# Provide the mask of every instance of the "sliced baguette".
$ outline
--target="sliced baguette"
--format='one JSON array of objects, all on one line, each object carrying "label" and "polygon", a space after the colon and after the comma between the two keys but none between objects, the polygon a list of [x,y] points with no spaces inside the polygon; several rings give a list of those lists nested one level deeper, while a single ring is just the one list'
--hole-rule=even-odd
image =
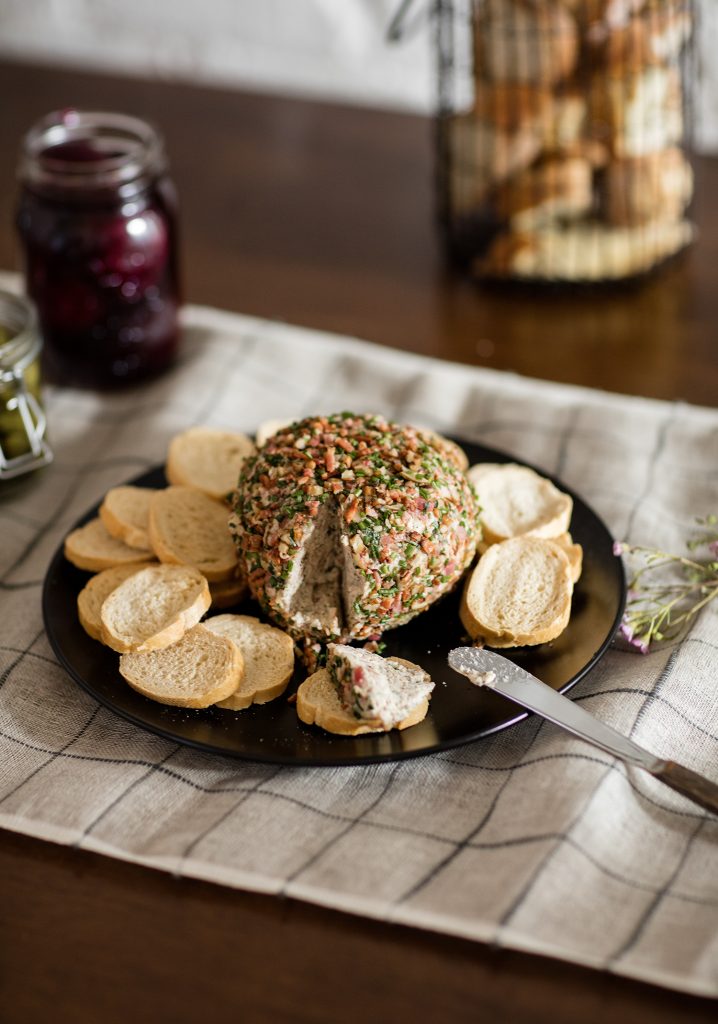
[{"label": "sliced baguette", "polygon": [[161,562],[194,566],[212,583],[233,579],[237,568],[237,552],[228,527],[228,514],[226,506],[196,489],[184,486],[171,486],[156,493],[150,502],[149,535],[154,550]]},{"label": "sliced baguette", "polygon": [[483,464],[472,466],[466,474],[476,490],[481,508],[481,521],[483,529],[483,543],[489,545],[514,537],[526,535],[553,538],[567,532],[572,514],[572,499],[554,486],[551,482],[528,467],[512,464]]},{"label": "sliced baguette", "polygon": [[271,419],[261,423],[257,429],[255,437],[256,445],[258,448],[264,445],[269,438],[292,423],[292,420],[276,419]]},{"label": "sliced baguette", "polygon": [[[316,725],[328,732],[339,735],[354,736],[370,733],[379,733],[387,731],[380,723],[360,720],[352,713],[344,709],[328,670],[324,667],[307,678],[298,688],[296,707],[298,716],[303,723],[310,725]],[[430,696],[426,696],[403,720],[394,727],[400,730],[405,729],[422,721],[427,714]],[[386,659],[411,669],[419,668],[404,659]]]},{"label": "sliced baguette", "polygon": [[107,492],[99,510],[99,516],[109,533],[132,547],[148,550],[151,546],[148,533],[149,509],[150,501],[156,490],[127,485],[113,488]]},{"label": "sliced baguette", "polygon": [[217,704],[220,708],[231,710],[241,710],[253,704],[263,704],[280,696],[286,688],[294,670],[294,644],[292,638],[281,630],[263,623],[257,617],[226,614],[212,617],[203,622],[206,628],[236,644],[242,653],[245,667],[244,677],[235,692]]},{"label": "sliced baguette", "polygon": [[186,566],[156,565],[141,570],[120,583],[105,599],[100,610],[102,643],[121,653],[153,651],[170,645],[181,639],[185,632],[197,624],[210,605],[211,600],[207,581],[198,570]]},{"label": "sliced baguette", "polygon": [[95,518],[67,535],[64,546],[65,557],[75,566],[86,571],[97,572],[117,566],[154,560],[153,551],[135,548],[112,536],[99,518]]},{"label": "sliced baguette", "polygon": [[[316,725],[328,732],[339,735],[354,736],[370,733],[380,733],[385,731],[381,725],[375,726],[362,722],[343,709],[333,684],[326,669],[319,669],[299,686],[297,693],[297,714],[301,721],[309,725]],[[396,726],[400,731],[422,721],[428,710],[429,702],[427,698],[405,719]]]},{"label": "sliced baguette", "polygon": [[233,607],[237,604],[246,596],[248,589],[245,576],[238,576],[227,581],[213,582],[209,583],[211,599],[211,607],[214,609],[224,609]]},{"label": "sliced baguette", "polygon": [[196,488],[214,499],[223,500],[236,488],[242,463],[256,449],[250,437],[240,433],[233,433],[206,427],[194,427],[174,437],[169,445],[166,468],[166,475],[169,483]]},{"label": "sliced baguette", "polygon": [[102,627],[100,615],[101,608],[106,598],[125,580],[142,569],[149,567],[153,563],[145,562],[111,568],[104,570],[92,577],[80,592],[77,600],[79,621],[83,628],[93,639],[100,640]]},{"label": "sliced baguette", "polygon": [[242,679],[243,663],[241,652],[231,641],[212,632],[200,624],[188,631],[177,643],[157,651],[123,654],[120,659],[120,672],[130,686],[148,698],[164,704],[190,708],[206,708],[228,696],[236,689]]},{"label": "sliced baguette", "polygon": [[488,549],[468,578],[463,593],[460,611],[461,623],[473,639],[481,639],[489,646],[498,648],[540,644],[555,639],[565,628],[569,620],[573,587],[569,560],[559,545],[547,539],[523,536],[498,543]]},{"label": "sliced baguette", "polygon": [[575,584],[581,576],[583,563],[583,550],[581,545],[574,542],[570,533],[564,533],[555,538],[551,538],[552,542],[559,546],[568,559],[571,573],[572,582]]},{"label": "sliced baguette", "polygon": [[[583,555],[583,550],[580,544],[574,543],[570,533],[564,533],[559,536],[554,538],[546,538],[557,545],[561,549],[568,559],[571,571],[572,581],[575,584],[579,579],[582,573]],[[493,545],[482,540],[477,547],[478,555],[482,555]]]}]

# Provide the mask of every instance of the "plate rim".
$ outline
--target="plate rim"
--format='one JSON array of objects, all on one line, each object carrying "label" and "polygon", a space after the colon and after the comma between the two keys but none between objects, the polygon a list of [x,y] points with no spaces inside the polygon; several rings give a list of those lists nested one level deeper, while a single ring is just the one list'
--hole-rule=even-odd
[{"label": "plate rim", "polygon": [[[146,721],[97,692],[83,677],[66,656],[58,640],[49,610],[52,571],[56,565],[65,561],[64,542],[66,534],[98,515],[101,499],[75,520],[52,555],[44,575],[41,604],[43,623],[49,643],[60,665],[75,683],[101,705],[131,724],[171,742],[217,756],[255,763],[314,768],[353,767],[406,760],[452,750],[511,728],[535,714],[526,710],[518,711],[514,716],[490,726],[438,743],[434,746],[357,756],[336,756],[331,762],[277,753],[265,756],[260,753],[244,753],[238,750],[220,748],[188,737],[179,736],[170,729]],[[621,559],[616,558],[620,587],[618,609],[608,633],[585,664],[556,691],[567,695],[595,667],[610,647],[622,620],[627,600],[627,582],[625,568]],[[481,448],[498,457],[496,462],[513,462],[532,469],[584,506],[609,538],[613,536],[603,519],[581,496],[557,477],[528,461],[501,449],[454,435],[445,435],[460,446],[467,445]],[[158,463],[113,486],[132,485],[151,474],[164,471],[164,463]]]}]

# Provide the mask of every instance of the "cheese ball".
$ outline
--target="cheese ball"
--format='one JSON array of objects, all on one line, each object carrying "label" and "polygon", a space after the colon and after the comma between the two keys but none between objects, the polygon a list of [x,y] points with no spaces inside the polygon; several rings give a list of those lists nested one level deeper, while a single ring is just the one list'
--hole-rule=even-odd
[{"label": "cheese ball", "polygon": [[380,417],[349,413],[310,417],[279,430],[243,467],[233,505],[230,526],[252,594],[270,618],[296,638],[325,642],[367,639],[407,622],[455,586],[474,557],[480,533],[478,509],[472,486],[435,436],[414,427],[402,426]]}]

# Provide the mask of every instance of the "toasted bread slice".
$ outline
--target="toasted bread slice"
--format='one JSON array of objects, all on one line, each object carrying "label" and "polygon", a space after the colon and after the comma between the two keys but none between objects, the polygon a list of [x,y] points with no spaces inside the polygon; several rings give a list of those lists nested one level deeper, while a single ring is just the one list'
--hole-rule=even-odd
[{"label": "toasted bread slice", "polygon": [[228,527],[228,513],[225,505],[196,489],[184,486],[171,486],[156,493],[150,502],[149,535],[154,550],[161,562],[195,566],[211,583],[229,580],[235,576],[237,567],[237,552]]},{"label": "toasted bread slice", "polygon": [[[583,550],[580,544],[574,543],[570,533],[564,533],[559,536],[554,538],[546,538],[559,546],[568,559],[571,570],[572,582],[575,584],[579,579],[582,573],[583,557]],[[482,540],[477,547],[478,555],[482,555],[493,545]]]},{"label": "toasted bread slice", "polygon": [[488,646],[497,648],[539,644],[555,639],[565,628],[569,620],[573,587],[569,561],[559,545],[547,539],[523,536],[498,543],[488,549],[468,578],[463,593],[460,611],[462,624],[473,639],[483,639]]},{"label": "toasted bread slice", "polygon": [[222,609],[234,607],[247,595],[248,589],[246,579],[242,574],[229,580],[210,583],[211,607],[215,609]]},{"label": "toasted bread slice", "polygon": [[235,692],[218,703],[219,707],[229,710],[241,710],[253,704],[263,704],[280,696],[286,688],[294,670],[294,644],[292,638],[281,630],[263,623],[257,617],[226,614],[208,618],[204,624],[210,630],[229,639],[237,645],[242,652],[245,669],[244,677]]},{"label": "toasted bread slice", "polygon": [[[345,709],[340,699],[337,687],[327,668],[322,668],[307,678],[299,687],[297,693],[297,713],[300,720],[309,725],[314,724],[329,732],[339,735],[353,736],[387,731],[386,727],[377,719],[371,720],[357,718],[354,713]],[[424,719],[428,710],[430,695],[430,691],[404,718],[392,727],[402,730],[419,723]],[[413,675],[420,674],[422,682],[428,677],[419,667],[403,659],[391,658],[385,660],[412,672]]]},{"label": "toasted bread slice", "polygon": [[123,654],[120,659],[120,673],[133,688],[148,698],[164,704],[190,708],[206,708],[228,696],[236,689],[242,679],[243,663],[241,652],[231,641],[212,632],[200,624],[189,630],[177,643],[157,651]]},{"label": "toasted bread slice", "polygon": [[256,450],[250,437],[240,433],[232,433],[207,427],[194,427],[174,437],[169,445],[166,468],[166,477],[171,484],[193,487],[218,500],[223,500],[236,489],[242,462]]},{"label": "toasted bread slice", "polygon": [[148,550],[151,546],[148,533],[149,509],[150,501],[156,490],[127,485],[113,488],[108,491],[99,510],[99,516],[109,533],[132,547]]},{"label": "toasted bread slice", "polygon": [[91,578],[79,594],[77,600],[79,621],[84,629],[93,639],[101,640],[101,622],[100,613],[102,605],[111,592],[131,575],[154,564],[149,562],[144,562],[106,569]]},{"label": "toasted bread slice", "polygon": [[477,493],[481,510],[484,544],[489,545],[514,537],[526,535],[553,538],[567,532],[572,514],[572,498],[560,491],[548,480],[529,468],[515,464],[477,464],[469,469],[467,474]]},{"label": "toasted bread slice", "polygon": [[571,572],[572,582],[575,584],[581,576],[583,563],[583,550],[581,545],[574,542],[570,533],[564,533],[555,538],[551,538],[552,542],[558,545],[566,556],[568,560]]},{"label": "toasted bread slice", "polygon": [[117,566],[154,560],[153,551],[135,548],[112,536],[99,518],[95,518],[67,535],[64,546],[65,557],[78,568],[92,572],[97,572]]},{"label": "toasted bread slice", "polygon": [[168,646],[179,640],[185,632],[197,624],[209,606],[211,601],[207,581],[197,570],[187,566],[155,565],[141,570],[120,583],[105,599],[100,610],[102,643],[121,653],[153,651]]},{"label": "toasted bread slice", "polygon": [[294,421],[281,419],[267,420],[260,424],[256,432],[255,438],[256,444],[258,448],[265,444],[268,438],[289,425]]}]

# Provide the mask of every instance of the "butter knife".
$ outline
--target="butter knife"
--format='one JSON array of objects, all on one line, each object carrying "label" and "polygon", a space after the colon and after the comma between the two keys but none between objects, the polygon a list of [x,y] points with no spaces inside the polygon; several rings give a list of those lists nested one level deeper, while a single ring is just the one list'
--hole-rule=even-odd
[{"label": "butter knife", "polygon": [[477,685],[485,685],[503,696],[550,721],[583,740],[628,763],[644,770],[671,788],[710,812],[718,815],[718,785],[675,761],[660,759],[633,741],[597,719],[581,707],[516,664],[496,653],[478,648],[464,647],[451,650],[448,659],[450,667]]}]

